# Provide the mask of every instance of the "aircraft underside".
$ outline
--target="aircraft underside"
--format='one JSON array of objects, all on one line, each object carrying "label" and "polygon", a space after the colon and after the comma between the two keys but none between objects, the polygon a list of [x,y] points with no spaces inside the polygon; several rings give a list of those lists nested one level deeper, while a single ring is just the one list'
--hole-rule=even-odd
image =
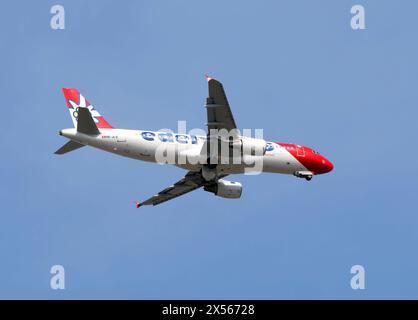
[{"label": "aircraft underside", "polygon": [[64,154],[85,146],[90,146],[122,156],[138,160],[163,164],[171,164],[188,171],[183,178],[164,190],[144,201],[137,203],[137,207],[144,205],[156,205],[175,198],[199,188],[223,198],[236,199],[241,197],[242,191],[242,183],[225,180],[227,176],[235,174],[255,174],[265,172],[287,174],[292,174],[296,177],[311,180],[313,176],[331,171],[333,167],[330,161],[310,148],[299,145],[264,141],[264,139],[241,136],[238,130],[222,85],[220,82],[208,76],[209,95],[206,102],[208,132],[206,136],[197,136],[179,133],[139,130],[114,129],[99,113],[76,89],[63,88],[69,111],[74,124],[74,128],[61,130],[59,134],[71,140],[55,152],[58,154]]}]

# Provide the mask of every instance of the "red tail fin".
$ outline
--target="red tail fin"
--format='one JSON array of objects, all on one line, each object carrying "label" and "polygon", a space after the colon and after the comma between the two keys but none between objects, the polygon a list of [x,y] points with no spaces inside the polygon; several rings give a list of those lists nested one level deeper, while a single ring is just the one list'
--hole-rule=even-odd
[{"label": "red tail fin", "polygon": [[81,107],[88,108],[98,128],[113,128],[105,119],[84,97],[77,89],[71,88],[63,88],[63,92],[75,127],[77,127],[78,112],[78,108]]}]

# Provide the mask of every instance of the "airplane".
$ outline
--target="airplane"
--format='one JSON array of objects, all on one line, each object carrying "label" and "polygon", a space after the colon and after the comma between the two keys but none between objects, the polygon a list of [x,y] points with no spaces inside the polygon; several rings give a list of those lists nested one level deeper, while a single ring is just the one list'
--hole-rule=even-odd
[{"label": "airplane", "polygon": [[[122,156],[144,161],[158,163],[169,163],[188,171],[182,179],[155,195],[144,201],[135,201],[137,208],[146,205],[157,205],[203,187],[203,190],[223,198],[234,199],[240,198],[242,193],[242,184],[224,179],[228,175],[256,172],[288,174],[310,181],[314,176],[327,173],[333,170],[333,164],[325,157],[311,148],[296,144],[266,141],[241,135],[234,120],[222,83],[210,76],[206,75],[209,93],[206,102],[208,133],[204,135],[193,135],[161,131],[116,129],[92,106],[76,88],[62,88],[74,126],[74,128],[63,129],[58,133],[70,140],[54,153],[61,155],[88,145],[109,152]],[[166,156],[162,162],[160,158],[169,154],[172,156],[169,162]],[[255,169],[257,161],[262,165]]]}]

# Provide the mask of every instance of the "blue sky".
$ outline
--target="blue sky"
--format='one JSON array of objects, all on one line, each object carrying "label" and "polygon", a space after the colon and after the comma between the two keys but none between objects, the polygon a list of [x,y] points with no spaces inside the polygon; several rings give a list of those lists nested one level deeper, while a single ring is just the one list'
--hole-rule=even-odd
[{"label": "blue sky", "polygon": [[[51,31],[49,10],[55,1],[7,1],[0,12],[0,83],[3,115],[1,145],[0,298],[50,298],[207,299],[370,298],[418,298],[418,243],[416,140],[418,93],[417,1],[300,1],[70,1],[60,0],[66,11],[66,30]],[[177,168],[144,163],[87,148],[59,157],[52,153],[66,141],[57,134],[60,129],[73,126],[60,88],[76,86],[115,127],[137,129],[176,128],[177,120],[187,120],[188,128],[204,127],[207,86],[203,75],[208,72],[223,82],[239,128],[263,128],[267,140],[300,143],[317,149],[335,164],[333,173],[315,178],[310,182],[284,175],[236,176],[244,186],[243,196],[239,201],[221,199],[200,190],[163,205],[135,210],[133,200],[144,199],[181,178],[185,172]],[[353,31],[350,27],[350,6],[359,3],[366,7],[366,31]],[[354,291],[350,286],[350,266],[362,264],[366,271],[366,289]],[[64,265],[66,273],[66,290],[50,290],[51,265]]]}]

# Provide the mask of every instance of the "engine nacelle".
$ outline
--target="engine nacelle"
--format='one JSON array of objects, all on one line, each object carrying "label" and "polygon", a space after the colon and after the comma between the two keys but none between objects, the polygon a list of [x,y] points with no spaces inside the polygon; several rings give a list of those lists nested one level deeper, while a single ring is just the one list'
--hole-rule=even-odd
[{"label": "engine nacelle", "polygon": [[220,179],[219,179],[217,183],[210,186],[205,186],[203,190],[214,193],[215,195],[220,197],[233,199],[240,198],[242,193],[242,184],[238,182],[234,182],[226,180]]}]

